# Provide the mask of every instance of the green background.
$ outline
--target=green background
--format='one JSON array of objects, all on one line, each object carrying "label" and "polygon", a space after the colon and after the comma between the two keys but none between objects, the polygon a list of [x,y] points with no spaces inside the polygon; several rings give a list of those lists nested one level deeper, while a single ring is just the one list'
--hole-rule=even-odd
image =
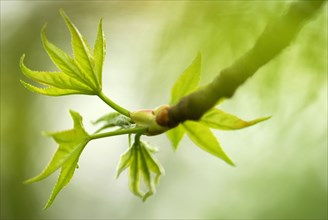
[{"label": "green background", "polygon": [[80,166],[69,185],[60,193],[52,207],[46,211],[42,210],[55,182],[57,173],[44,181],[28,185],[21,184],[24,180],[39,173],[49,160],[57,146],[52,140],[41,135],[41,130],[53,131],[71,128],[72,124],[67,109],[76,110],[83,115],[86,129],[92,131],[91,121],[111,110],[96,97],[86,96],[48,97],[34,94],[24,89],[19,80],[24,78],[18,66],[20,56],[26,52],[26,66],[36,70],[56,70],[41,46],[40,31],[44,23],[48,23],[47,33],[49,40],[70,53],[70,35],[59,13],[60,8],[64,9],[73,22],[93,45],[98,22],[102,16],[107,45],[107,57],[104,65],[103,86],[106,94],[127,109],[153,108],[169,101],[171,87],[176,79],[191,62],[200,50],[203,55],[203,69],[202,84],[210,82],[221,69],[227,66],[249,49],[267,24],[286,10],[290,1],[80,1],[1,1],[1,219],[56,219],[139,218],[204,219],[255,218],[327,219],[327,13],[327,4],[306,24],[290,47],[263,68],[240,88],[232,99],[223,103],[220,108],[246,119],[272,115],[271,119],[253,127],[238,131],[214,131],[224,149],[237,164],[235,168],[200,150],[187,139],[183,140],[177,152],[173,151],[165,135],[146,139],[161,149],[158,156],[166,172],[159,185],[155,196],[143,203],[129,192],[126,172],[117,181],[114,177],[119,156],[127,147],[127,137],[116,137],[94,141],[87,146],[80,159]]}]

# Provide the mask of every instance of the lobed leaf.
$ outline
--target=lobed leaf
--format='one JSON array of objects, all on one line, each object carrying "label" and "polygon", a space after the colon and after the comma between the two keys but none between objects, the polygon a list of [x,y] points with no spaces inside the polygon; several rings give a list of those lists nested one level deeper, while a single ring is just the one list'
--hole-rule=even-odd
[{"label": "lobed leaf", "polygon": [[100,21],[94,51],[92,51],[87,41],[73,24],[63,10],[59,10],[64,19],[72,37],[72,45],[74,54],[74,58],[50,42],[47,38],[45,31],[47,25],[44,25],[41,31],[41,37],[44,48],[53,62],[60,70],[59,72],[32,71],[24,65],[23,61],[25,55],[22,56],[20,63],[20,67],[24,75],[37,82],[46,86],[45,88],[40,88],[29,84],[25,82],[22,82],[25,87],[30,90],[44,95],[57,96],[75,94],[97,95],[101,91],[102,85],[102,68],[105,56],[105,48],[106,46],[104,36],[102,29],[102,21]]},{"label": "lobed leaf", "polygon": [[196,145],[202,149],[223,160],[227,163],[234,166],[234,164],[232,160],[228,157],[221,147],[219,143],[214,135],[208,127],[201,124],[197,122],[191,121],[187,121],[183,123],[183,127],[185,128],[186,132],[189,137]]},{"label": "lobed leaf", "polygon": [[56,196],[63,187],[69,182],[73,175],[78,162],[79,157],[87,143],[89,142],[90,138],[87,132],[83,129],[82,118],[78,112],[70,111],[70,113],[74,123],[74,128],[69,130],[59,132],[49,133],[46,134],[50,136],[59,144],[58,148],[50,162],[44,170],[40,174],[35,177],[24,182],[26,183],[30,183],[42,180],[50,175],[58,169],[61,168],[61,172],[57,182],[51,195],[46,207],[49,207],[52,203]]},{"label": "lobed leaf", "polygon": [[[117,178],[121,172],[128,168],[129,168],[129,185],[130,189],[136,196],[140,197],[144,201],[150,196],[155,193],[155,185],[158,184],[160,176],[164,174],[164,170],[156,159],[152,155],[156,150],[151,146],[146,143],[139,140],[136,140],[130,148],[124,153],[121,156],[119,164],[117,168]],[[143,181],[146,188],[146,192],[141,191],[141,181]]]},{"label": "lobed leaf", "polygon": [[201,118],[200,123],[201,123],[212,128],[224,130],[233,130],[245,128],[256,124],[263,121],[267,120],[272,117],[264,117],[249,121],[245,121],[233,115],[220,110],[215,108],[214,108],[210,110]]},{"label": "lobed leaf", "polygon": [[187,95],[197,89],[201,74],[201,54],[199,53],[192,63],[180,76],[173,86],[171,92],[171,96],[170,105],[175,104],[184,96]]}]

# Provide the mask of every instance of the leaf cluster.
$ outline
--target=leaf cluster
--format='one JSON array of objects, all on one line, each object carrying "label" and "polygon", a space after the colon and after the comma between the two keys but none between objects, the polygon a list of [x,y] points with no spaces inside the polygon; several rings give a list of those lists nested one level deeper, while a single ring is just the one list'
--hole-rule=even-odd
[{"label": "leaf cluster", "polygon": [[20,62],[20,67],[25,76],[44,86],[45,87],[37,87],[23,81],[21,81],[24,86],[31,91],[45,95],[54,96],[59,96],[73,94],[77,94],[94,95],[99,94],[102,88],[102,71],[106,50],[106,45],[102,27],[102,20],[99,21],[98,32],[93,51],[87,41],[70,20],[63,10],[60,10],[60,13],[64,19],[71,34],[74,57],[71,56],[50,42],[47,38],[45,33],[46,25],[42,28],[41,35],[43,46],[51,59],[60,71],[58,72],[34,71],[25,66],[24,61],[25,55],[22,56]]},{"label": "leaf cluster", "polygon": [[86,132],[83,126],[82,122],[82,118],[79,113],[71,110],[70,113],[74,123],[74,127],[69,130],[51,133],[44,133],[53,138],[58,145],[58,148],[47,167],[37,176],[24,182],[26,183],[30,183],[39,181],[47,177],[56,171],[56,170],[61,169],[57,182],[46,205],[46,209],[52,204],[55,198],[62,188],[67,185],[73,176],[75,170],[78,166],[78,161],[81,154],[83,150],[87,144],[91,139],[90,135]]},{"label": "leaf cluster", "polygon": [[[129,168],[129,185],[130,189],[136,196],[140,197],[144,201],[150,196],[154,194],[155,190],[155,185],[157,185],[159,181],[160,176],[164,174],[164,170],[158,161],[154,158],[153,154],[159,151],[146,142],[140,141],[140,135],[136,135],[134,143],[128,148],[126,152],[121,155],[119,164],[117,168],[117,178],[125,169]],[[141,187],[141,183],[142,179],[147,191],[142,193]]]},{"label": "leaf cluster", "polygon": [[[194,144],[203,150],[221,159],[230,165],[234,165],[234,163],[223,150],[219,142],[216,138],[211,129],[230,130],[242,129],[263,121],[268,119],[271,117],[266,117],[248,121],[243,120],[237,117],[216,108],[212,108],[198,121],[186,121],[174,128],[166,132],[167,135],[172,144],[173,148],[176,150],[184,135],[187,134]],[[175,104],[183,97],[198,89],[199,83],[201,76],[201,54],[198,54],[192,63],[180,76],[173,86],[171,92],[171,96],[170,105]]]}]

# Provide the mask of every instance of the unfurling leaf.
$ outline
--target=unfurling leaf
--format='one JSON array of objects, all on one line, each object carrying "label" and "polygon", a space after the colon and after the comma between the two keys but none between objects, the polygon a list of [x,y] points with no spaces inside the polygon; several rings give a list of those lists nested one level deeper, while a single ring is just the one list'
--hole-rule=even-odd
[{"label": "unfurling leaf", "polygon": [[96,125],[96,124],[103,123],[103,126],[98,129],[95,133],[97,133],[105,129],[113,127],[129,128],[129,127],[133,126],[131,119],[117,112],[112,112],[101,117],[94,122],[92,123]]},{"label": "unfurling leaf", "polygon": [[219,143],[214,135],[208,127],[201,124],[197,122],[191,121],[187,121],[183,123],[183,127],[185,128],[186,132],[189,137],[197,146],[213,155],[218,157],[223,160],[227,163],[234,166],[234,164],[232,160],[228,157],[221,147]]},{"label": "unfurling leaf", "polygon": [[60,70],[59,72],[33,71],[26,67],[23,63],[25,55],[22,56],[20,63],[20,67],[25,76],[45,86],[42,88],[37,87],[23,81],[21,81],[26,88],[30,90],[44,95],[55,96],[74,94],[97,95],[101,90],[102,86],[102,67],[104,62],[105,52],[105,45],[106,45],[102,29],[102,23],[100,20],[94,52],[92,52],[86,40],[72,23],[62,9],[60,12],[66,23],[71,33],[72,39],[72,45],[74,54],[74,58],[69,55],[53,44],[49,42],[46,36],[45,31],[46,26],[42,27],[41,36],[44,48],[53,62]]},{"label": "unfurling leaf", "polygon": [[256,124],[263,121],[267,120],[272,117],[264,117],[249,121],[245,121],[233,115],[220,110],[215,108],[213,108],[210,110],[201,118],[200,123],[215,129],[228,130],[233,130],[245,128]]},{"label": "unfurling leaf", "polygon": [[69,130],[59,132],[49,133],[45,133],[52,137],[59,145],[59,146],[52,159],[45,169],[37,176],[26,181],[25,183],[30,183],[42,180],[50,175],[58,169],[61,168],[61,171],[59,177],[50,197],[46,206],[46,208],[50,206],[61,189],[66,186],[72,177],[77,166],[78,161],[81,154],[84,148],[89,141],[90,137],[88,133],[84,130],[82,122],[82,117],[76,112],[70,110],[70,113],[74,123],[74,128]]},{"label": "unfurling leaf", "polygon": [[[155,193],[155,185],[158,184],[160,176],[165,173],[163,169],[159,163],[153,156],[153,154],[156,150],[148,144],[139,140],[140,136],[136,135],[135,143],[130,147],[127,151],[121,155],[120,161],[117,168],[117,178],[125,169],[129,168],[129,185],[130,189],[136,196],[140,197],[144,201],[150,196]],[[141,188],[141,182],[142,180],[146,188],[146,193]]]}]

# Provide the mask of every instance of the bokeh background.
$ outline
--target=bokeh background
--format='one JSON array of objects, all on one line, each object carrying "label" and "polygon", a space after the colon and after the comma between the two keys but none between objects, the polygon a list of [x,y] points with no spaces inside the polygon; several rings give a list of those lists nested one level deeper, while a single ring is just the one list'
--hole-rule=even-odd
[{"label": "bokeh background", "polygon": [[255,218],[327,219],[327,15],[327,4],[304,27],[291,46],[267,65],[260,69],[256,75],[240,88],[233,98],[224,102],[220,108],[246,119],[272,115],[272,119],[253,127],[238,131],[215,131],[224,149],[237,164],[235,168],[200,150],[187,139],[183,140],[177,152],[173,151],[165,135],[146,139],[161,149],[158,156],[166,171],[157,189],[157,194],[144,203],[129,192],[126,172],[117,181],[114,177],[119,156],[127,147],[127,137],[116,137],[94,141],[87,146],[79,162],[80,166],[69,185],[60,193],[52,207],[47,210],[42,210],[56,180],[58,173],[41,182],[28,185],[21,184],[24,180],[39,173],[50,159],[57,146],[52,140],[41,135],[41,131],[53,131],[71,128],[72,124],[67,110],[72,109],[82,113],[87,131],[92,131],[91,121],[111,110],[96,97],[84,96],[48,97],[34,94],[24,89],[19,80],[24,78],[18,66],[20,56],[26,52],[26,65],[35,70],[56,70],[42,47],[39,29],[48,22],[47,34],[50,41],[71,53],[69,33],[58,11],[62,7],[84,35],[93,43],[95,38],[98,21],[102,17],[108,46],[103,78],[105,91],[112,99],[128,109],[151,108],[169,102],[170,88],[179,75],[191,62],[200,50],[203,55],[203,69],[202,84],[210,82],[221,69],[229,65],[251,47],[267,23],[285,11],[289,7],[290,1],[1,1],[1,219],[112,219],[127,219],[131,218],[150,219],[203,219]]}]

